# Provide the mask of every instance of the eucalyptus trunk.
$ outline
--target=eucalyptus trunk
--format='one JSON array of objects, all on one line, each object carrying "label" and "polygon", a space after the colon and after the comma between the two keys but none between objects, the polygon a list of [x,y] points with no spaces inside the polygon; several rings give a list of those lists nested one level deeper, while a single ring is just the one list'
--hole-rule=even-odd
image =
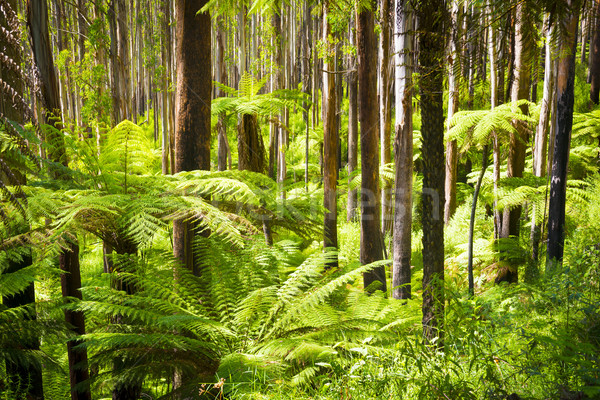
[{"label": "eucalyptus trunk", "polygon": [[[383,259],[383,243],[380,231],[380,219],[379,212],[380,208],[379,193],[379,166],[377,104],[377,70],[376,66],[377,58],[377,50],[374,28],[374,16],[372,10],[376,7],[371,3],[371,7],[366,7],[359,9],[357,19],[358,78],[359,84],[358,94],[361,150],[361,219],[360,260],[363,265]],[[363,274],[364,288],[366,289],[377,281],[375,289],[386,291],[386,279],[385,268],[381,266]]]},{"label": "eucalyptus trunk", "polygon": [[[210,159],[211,117],[210,110],[212,85],[211,62],[211,33],[210,14],[197,12],[206,4],[206,0],[176,0],[176,14],[177,22],[176,37],[177,43],[176,52],[177,74],[175,135],[175,166],[174,173],[196,170],[210,170]],[[174,256],[196,275],[201,275],[200,264],[194,257],[192,246],[196,223],[181,219],[173,222],[173,246]]]},{"label": "eucalyptus trunk", "polygon": [[[555,79],[555,69],[557,66],[557,60],[555,56],[553,36],[554,26],[550,23],[549,14],[546,18],[545,29],[546,38],[545,47],[545,61],[544,78],[543,95],[541,103],[540,117],[536,132],[533,154],[533,170],[535,176],[540,177],[546,176],[548,145],[548,132],[550,125],[551,109],[552,99],[555,95],[554,87]],[[535,278],[538,274],[537,262],[539,255],[539,244],[541,237],[541,231],[542,221],[540,217],[540,210],[534,205],[532,211],[531,231],[530,238],[532,250],[531,262],[528,264],[524,278],[529,280]]]},{"label": "eucalyptus trunk", "polygon": [[[324,62],[324,73],[323,80],[328,83],[324,85],[327,89],[327,101],[325,105],[324,132],[324,204],[325,211],[324,220],[323,245],[325,249],[337,249],[338,244],[337,237],[337,197],[336,193],[337,185],[338,134],[336,113],[337,109],[337,97],[335,81],[335,75],[329,71],[334,64],[329,60],[332,56],[333,45],[327,41],[326,44],[326,52]],[[327,16],[330,9],[330,2],[326,0],[324,6],[324,37],[328,39],[331,34],[332,28]],[[337,268],[337,257],[336,260],[329,263],[328,267]]]},{"label": "eucalyptus trunk", "polygon": [[[525,4],[519,2],[516,7],[515,28],[514,73],[514,79],[511,89],[511,99],[514,103],[519,100],[528,100],[531,75],[530,63],[533,56],[532,29],[531,18]],[[516,132],[510,133],[507,169],[507,177],[522,177],[525,165],[525,160],[528,137],[522,125]],[[503,220],[500,238],[508,238],[512,237],[518,240],[520,228],[519,224],[523,207],[519,205],[511,209],[505,209],[503,213]],[[509,265],[508,270],[500,272],[499,280],[505,280],[510,283],[516,283],[518,279],[518,265]],[[521,105],[521,110],[524,114],[528,113],[528,105]]]},{"label": "eucalyptus trunk", "polygon": [[592,20],[594,24],[591,28],[593,32],[592,40],[590,44],[589,80],[591,85],[590,88],[590,100],[595,104],[599,104],[600,100],[600,0],[595,0],[594,8],[592,12],[593,16]]},{"label": "eucalyptus trunk", "polygon": [[393,249],[392,284],[392,297],[398,299],[407,299],[411,297],[411,263],[412,193],[413,167],[413,128],[412,121],[413,111],[412,107],[413,87],[412,77],[413,69],[413,14],[410,0],[395,0],[394,47],[395,81],[395,139],[394,143],[395,165],[394,204]]},{"label": "eucalyptus trunk", "polygon": [[444,231],[442,203],[444,199],[445,172],[444,167],[444,124],[442,88],[443,84],[443,59],[445,51],[446,5],[445,0],[423,0],[417,10],[419,21],[419,50],[420,78],[419,82],[422,123],[421,131],[422,137],[423,187],[422,195],[423,259],[423,335],[430,341],[437,337],[437,346],[443,346],[444,302]]},{"label": "eucalyptus trunk", "polygon": [[[357,167],[358,151],[358,81],[356,56],[349,54],[348,67],[348,98],[349,102],[348,117],[348,165],[348,183],[349,187],[347,205],[347,222],[356,221],[356,212],[358,201],[358,193],[356,189],[350,188],[353,178],[353,174]],[[351,46],[356,44],[356,32],[354,28],[354,23],[349,23],[349,38]]]},{"label": "eucalyptus trunk", "polygon": [[[448,70],[449,76],[448,80],[449,90],[447,121],[447,129],[451,129],[451,119],[458,110],[459,102],[459,91],[458,84],[460,68],[460,64],[458,58],[458,45],[459,9],[458,0],[452,0],[452,8],[449,50],[448,59]],[[448,140],[446,145],[445,196],[444,219],[445,224],[447,225],[455,213],[457,205],[456,192],[458,161],[458,148],[456,140]]]},{"label": "eucalyptus trunk", "polygon": [[[379,49],[380,55],[379,101],[380,105],[379,115],[380,123],[380,164],[383,166],[391,163],[391,103],[392,77],[393,69],[391,53],[391,36],[390,38],[392,23],[392,0],[381,0],[381,22],[380,45]],[[387,233],[392,234],[393,218],[392,190],[391,189],[392,183],[385,178],[381,192],[381,228],[383,237]]]},{"label": "eucalyptus trunk", "polygon": [[562,263],[564,249],[565,229],[566,188],[571,135],[573,119],[575,60],[577,45],[577,31],[579,16],[578,7],[580,0],[568,0],[570,10],[563,18],[562,25],[564,29],[559,52],[560,56],[558,67],[557,82],[557,129],[555,133],[550,189],[548,223],[548,239],[546,273],[555,273]]}]

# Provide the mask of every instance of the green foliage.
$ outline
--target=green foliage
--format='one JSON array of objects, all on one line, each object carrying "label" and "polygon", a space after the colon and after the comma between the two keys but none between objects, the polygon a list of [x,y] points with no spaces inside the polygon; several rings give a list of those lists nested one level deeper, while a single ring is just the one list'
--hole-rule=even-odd
[{"label": "green foliage", "polygon": [[218,88],[228,94],[230,97],[222,97],[215,99],[211,102],[211,111],[213,115],[218,115],[222,113],[231,114],[255,114],[263,116],[274,115],[278,113],[285,108],[292,108],[297,107],[302,109],[304,103],[310,102],[310,98],[305,94],[298,90],[281,89],[267,94],[258,94],[269,78],[269,76],[265,76],[259,82],[255,77],[245,72],[240,79],[238,90],[232,88],[217,82],[214,83]]}]

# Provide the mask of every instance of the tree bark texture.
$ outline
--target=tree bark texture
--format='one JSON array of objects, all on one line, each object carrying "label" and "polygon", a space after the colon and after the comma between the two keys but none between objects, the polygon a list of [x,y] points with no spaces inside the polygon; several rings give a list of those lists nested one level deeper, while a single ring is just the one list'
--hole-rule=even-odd
[{"label": "tree bark texture", "polygon": [[[459,11],[458,0],[453,0],[452,5],[450,36],[448,63],[448,70],[449,76],[448,81],[449,89],[448,110],[447,119],[448,131],[451,127],[451,119],[458,110],[459,102],[459,95],[458,84],[460,69],[460,63],[458,59],[458,48]],[[447,225],[455,213],[457,205],[456,192],[458,161],[458,148],[456,140],[449,140],[446,145],[446,157],[445,190],[444,223]]]},{"label": "tree bark texture", "polygon": [[[533,28],[530,16],[525,4],[521,2],[516,6],[515,29],[514,70],[514,80],[511,87],[511,101],[529,100],[529,93],[531,74],[530,62],[535,53],[533,49],[532,36]],[[523,175],[528,137],[523,128],[519,127],[516,134],[511,132],[507,168],[507,177],[522,177]],[[519,223],[523,207],[519,206],[512,209],[504,209],[500,238],[519,237]],[[511,265],[503,278],[510,283],[516,283],[518,279],[518,267]],[[528,107],[524,105],[520,107],[524,114],[528,114]]]},{"label": "tree bark texture", "polygon": [[[391,98],[393,68],[391,54],[391,38],[390,38],[392,23],[391,4],[392,0],[381,0],[381,22],[380,45],[380,76],[379,80],[380,86],[379,94],[380,102],[380,109],[379,113],[380,125],[380,162],[382,166],[391,163]],[[391,187],[393,182],[384,181],[381,193],[381,227],[383,237],[387,233],[392,233],[393,212],[392,195]]]},{"label": "tree bark texture", "polygon": [[58,87],[58,80],[55,68],[48,28],[48,10],[46,1],[37,1],[27,0],[27,23],[32,45],[32,50],[34,57],[35,65],[39,74],[41,102],[44,109],[43,115],[45,121],[39,121],[54,125],[57,129],[56,131],[52,130],[47,134],[46,141],[51,145],[47,156],[52,160],[67,165],[67,160],[65,154],[64,140],[60,130],[62,126],[60,122],[61,117],[60,102],[60,97]]},{"label": "tree bark texture", "polygon": [[[69,242],[66,249],[62,251],[59,257],[59,264],[63,272],[61,275],[61,287],[63,297],[72,297],[81,300],[82,296],[80,291],[81,285],[81,280],[79,258],[79,246],[73,242]],[[69,369],[69,375],[71,387],[71,400],[91,400],[91,393],[89,388],[78,391],[75,386],[84,382],[89,379],[89,372],[87,364],[87,350],[83,348],[76,349],[75,346],[81,344],[81,340],[71,340],[67,342],[67,349]],[[73,331],[78,335],[85,335],[85,321],[83,312],[78,311],[64,310],[65,322],[73,327]]]},{"label": "tree bark texture", "polygon": [[[210,142],[211,136],[210,111],[212,84],[211,61],[211,22],[209,13],[197,13],[206,4],[206,0],[175,0],[177,22],[176,31],[177,46],[176,51],[177,75],[177,84],[175,104],[176,111],[175,126],[175,158],[174,173],[196,170],[210,170]],[[173,246],[174,256],[197,275],[200,275],[200,266],[193,254],[192,245],[197,223],[189,220],[176,220],[173,224]]]},{"label": "tree bark texture", "polygon": [[[374,16],[371,10],[363,8],[359,10],[357,18],[358,79],[359,83],[358,95],[361,151],[361,178],[362,178],[360,199],[361,205],[361,239],[360,260],[363,265],[383,259],[383,245],[380,232],[379,169],[378,133],[379,129],[377,115],[377,70],[376,66],[377,56],[377,47],[374,29]],[[378,285],[375,289],[386,291],[386,279],[385,270],[382,266],[364,274],[363,278],[365,289],[377,281]],[[372,9],[376,8],[372,4]]]},{"label": "tree bark texture", "polygon": [[396,169],[395,173],[394,194],[393,256],[392,277],[392,297],[398,299],[406,299],[411,297],[411,249],[413,156],[412,98],[413,94],[412,72],[413,46],[413,15],[409,0],[395,0],[394,48],[395,60],[395,95],[396,107],[394,153]]},{"label": "tree bark texture", "polygon": [[[348,97],[349,101],[348,118],[348,171],[349,179],[348,184],[350,185],[352,181],[352,173],[357,169],[358,147],[358,77],[356,69],[357,67],[356,57],[350,54],[348,69],[350,70],[348,74]],[[357,194],[357,190],[349,189],[348,193],[347,208],[347,222],[356,220],[356,212],[358,200]],[[356,33],[352,23],[349,28],[350,32],[350,42],[353,46],[356,42]]]},{"label": "tree bark texture", "polygon": [[566,192],[567,174],[573,118],[574,94],[575,60],[577,45],[577,30],[579,17],[578,6],[579,0],[572,0],[567,3],[574,8],[565,17],[562,25],[565,27],[559,53],[561,57],[558,64],[557,85],[557,129],[555,134],[550,189],[548,227],[547,261],[546,272],[551,273],[555,271],[562,262],[564,249]]},{"label": "tree bark texture", "polygon": [[590,44],[590,61],[589,65],[590,85],[590,100],[595,104],[600,104],[600,0],[595,0],[594,5],[593,18],[590,20],[594,22],[594,26],[591,27],[593,32],[592,40]]},{"label": "tree bark texture", "polygon": [[419,6],[417,13],[419,20],[419,47],[420,79],[419,83],[422,124],[421,132],[422,136],[423,186],[422,198],[423,256],[423,328],[425,337],[429,340],[439,337],[438,346],[443,344],[444,294],[443,290],[444,270],[444,240],[442,204],[445,198],[444,193],[445,174],[444,165],[444,123],[442,90],[443,86],[443,61],[445,46],[445,35],[446,3],[442,0],[424,0]]},{"label": "tree bark texture", "polygon": [[[324,216],[324,230],[323,235],[324,241],[323,245],[325,249],[329,248],[333,248],[337,249],[337,197],[336,193],[337,185],[337,170],[338,142],[339,136],[337,128],[337,120],[336,116],[337,106],[337,97],[335,81],[335,75],[328,72],[333,64],[328,59],[331,55],[330,50],[325,54],[324,70],[325,70],[323,79],[327,82],[327,101],[325,107],[324,131],[324,207],[326,210]],[[331,25],[325,14],[324,18],[325,30],[325,37],[328,38],[331,33]],[[330,3],[326,0],[325,5],[326,12],[329,12]],[[330,267],[337,268],[337,261],[327,265]],[[332,51],[332,46],[327,42],[325,47]]]}]

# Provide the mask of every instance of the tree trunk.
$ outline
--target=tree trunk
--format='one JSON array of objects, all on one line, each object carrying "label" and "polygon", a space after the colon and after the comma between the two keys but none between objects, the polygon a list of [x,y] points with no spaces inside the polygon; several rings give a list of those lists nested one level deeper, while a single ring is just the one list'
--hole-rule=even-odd
[{"label": "tree trunk", "polygon": [[248,170],[263,173],[265,172],[265,150],[256,115],[245,114],[240,117],[237,129],[238,157],[238,170]]},{"label": "tree trunk", "polygon": [[482,167],[474,191],[471,209],[468,240],[468,263],[467,267],[468,273],[468,284],[470,296],[474,296],[474,288],[473,265],[473,253],[474,231],[476,212],[478,196],[479,194],[482,182],[488,163],[488,145],[485,145],[482,153]]},{"label": "tree trunk", "polygon": [[395,0],[394,48],[395,60],[395,99],[396,105],[394,154],[395,152],[395,193],[393,237],[392,297],[398,299],[406,299],[411,297],[411,253],[412,199],[413,162],[412,90],[413,54],[413,16],[410,0]]},{"label": "tree trunk", "polygon": [[573,118],[574,92],[575,62],[577,43],[577,31],[579,15],[578,0],[568,0],[571,11],[564,16],[563,26],[565,27],[564,35],[561,41],[557,80],[557,129],[555,133],[550,190],[549,208],[547,258],[546,273],[554,273],[562,263],[564,249],[566,192],[567,174]]},{"label": "tree trunk", "polygon": [[[448,131],[451,127],[451,119],[458,110],[459,102],[459,90],[458,86],[459,68],[458,54],[457,50],[459,19],[459,9],[458,0],[453,0],[452,5],[449,51],[448,62],[449,77],[448,81],[449,89],[448,110],[447,119]],[[449,140],[446,145],[445,195],[444,222],[447,225],[455,213],[457,205],[456,192],[458,161],[458,149],[456,140]]]},{"label": "tree trunk", "polygon": [[[87,350],[83,348],[76,349],[75,346],[82,344],[82,340],[71,340],[67,342],[67,349],[71,390],[71,400],[91,400],[91,394],[89,388],[75,389],[76,385],[83,383],[89,379],[89,374],[87,362]],[[81,300],[82,296],[80,290],[81,286],[81,282],[79,258],[79,246],[74,242],[68,242],[68,248],[62,251],[59,257],[59,264],[63,272],[61,275],[61,285],[63,297],[73,297]],[[77,335],[85,335],[85,321],[83,312],[79,311],[64,310],[64,314],[66,323],[74,327],[73,330]]]},{"label": "tree trunk", "polygon": [[[324,130],[324,206],[325,210],[324,219],[323,245],[324,249],[332,248],[337,250],[337,197],[336,193],[337,185],[337,169],[338,141],[337,122],[336,118],[337,104],[335,78],[335,74],[328,72],[333,69],[334,64],[329,61],[332,55],[333,45],[326,41],[326,52],[324,62],[324,74],[323,79],[326,83],[327,91],[327,101],[325,107]],[[329,0],[326,0],[324,4],[324,37],[328,39],[332,32],[331,24],[327,18],[330,8]],[[328,268],[337,268],[337,257],[336,260],[328,264]]]},{"label": "tree trunk", "polygon": [[[361,221],[361,237],[360,260],[363,265],[383,259],[383,245],[380,232],[379,203],[379,166],[377,104],[377,81],[376,72],[377,50],[374,28],[374,16],[371,10],[376,8],[373,3],[371,9],[363,8],[359,10],[357,18],[358,75],[359,87],[358,93],[361,151]],[[376,290],[386,291],[386,279],[385,268],[381,266],[364,274],[363,278],[365,290],[374,282],[378,282]]]},{"label": "tree trunk", "polygon": [[[391,48],[391,41],[390,37],[392,21],[391,6],[392,0],[381,0],[381,22],[380,45],[380,77],[379,81],[380,85],[379,95],[380,105],[379,115],[380,121],[380,162],[382,166],[391,163],[391,98],[393,65],[390,52]],[[383,186],[381,192],[381,228],[383,237],[387,233],[392,234],[393,218],[393,212],[391,182],[384,180]]]},{"label": "tree trunk", "polygon": [[590,100],[597,105],[600,101],[600,0],[595,0],[595,7],[593,11],[594,16],[592,19],[595,25],[591,27],[593,31],[593,35],[590,47],[590,61],[589,65],[590,87]]},{"label": "tree trunk", "polygon": [[[551,115],[551,109],[552,97],[555,95],[554,90],[556,60],[553,41],[553,35],[554,27],[550,22],[549,14],[546,18],[545,68],[544,71],[544,78],[543,95],[541,105],[540,117],[536,133],[533,155],[533,163],[534,175],[538,177],[546,176],[548,145],[548,134],[549,122]],[[525,279],[533,278],[538,275],[537,265],[539,250],[539,243],[541,235],[541,226],[542,222],[538,215],[541,210],[537,209],[534,204],[532,214],[530,239],[532,249],[531,262],[527,267],[525,274]]]},{"label": "tree trunk", "polygon": [[444,199],[444,124],[442,88],[443,84],[443,70],[442,63],[445,47],[446,6],[444,0],[423,0],[419,6],[418,12],[420,33],[419,42],[420,82],[419,80],[422,123],[421,133],[422,137],[423,182],[422,202],[423,251],[423,328],[425,337],[430,341],[438,337],[437,346],[443,346],[444,291],[443,293],[444,267],[444,235],[441,203]]},{"label": "tree trunk", "polygon": [[170,142],[169,138],[171,135],[169,129],[169,107],[172,106],[169,93],[170,81],[169,71],[170,57],[170,20],[171,0],[163,0],[163,18],[164,18],[162,26],[163,30],[162,34],[163,44],[161,48],[163,64],[165,68],[163,76],[162,89],[162,155],[161,159],[162,173],[166,175],[170,170],[169,155],[170,157]]},{"label": "tree trunk", "polygon": [[[210,110],[212,85],[211,62],[211,31],[210,14],[197,12],[206,4],[206,0],[176,0],[176,15],[177,21],[176,34],[177,46],[176,50],[177,78],[175,136],[175,172],[198,170],[210,170],[210,141],[211,137],[210,124],[211,115]],[[194,259],[192,244],[196,223],[177,219],[173,224],[173,242],[174,256],[197,275],[201,275],[199,263]]]},{"label": "tree trunk", "polygon": [[[227,71],[225,63],[225,53],[227,37],[225,33],[225,22],[221,16],[217,20],[217,37],[216,42],[217,48],[216,67],[217,77],[216,81],[222,84],[227,84]],[[229,167],[231,167],[231,153],[226,131],[227,123],[224,113],[219,116],[217,125],[218,145],[218,170],[223,171],[227,169],[229,159]],[[225,95],[222,91],[218,89],[216,96],[220,97]]]},{"label": "tree trunk", "polygon": [[[529,100],[530,76],[530,62],[533,55],[532,27],[528,10],[525,9],[526,5],[518,3],[516,10],[515,27],[514,80],[512,84],[511,101]],[[507,177],[522,177],[524,172],[526,150],[528,139],[527,135],[520,127],[517,133],[511,133],[510,138],[507,171]],[[510,210],[506,208],[503,213],[502,229],[500,233],[500,238],[514,237],[518,241],[522,206]],[[504,279],[511,283],[516,283],[518,279],[518,267],[510,265]],[[528,114],[528,106],[520,106],[524,114]]]},{"label": "tree trunk", "polygon": [[[353,55],[349,55],[348,70],[349,68],[348,79],[348,98],[349,102],[348,119],[348,176],[349,174],[348,184],[350,187],[352,180],[352,173],[357,169],[358,147],[358,81],[356,57]],[[358,192],[349,188],[347,204],[347,222],[356,220],[357,196]],[[350,45],[356,45],[356,32],[354,28],[354,19],[349,25]]]},{"label": "tree trunk", "polygon": [[[56,132],[60,132],[62,125],[61,121],[60,98],[56,73],[50,44],[48,26],[48,13],[46,1],[27,1],[27,20],[35,63],[40,79],[40,92],[45,113],[46,122],[54,127]],[[59,260],[59,266],[61,270],[62,293],[63,297],[73,297],[82,298],[79,290],[81,286],[78,256],[79,251],[77,243],[70,243],[70,248],[62,251]],[[75,386],[80,384],[89,377],[86,363],[87,357],[87,349],[73,349],[78,341],[70,341],[66,344],[69,361],[71,392],[72,399],[90,399],[89,389],[84,389],[80,392],[74,390]],[[46,138],[48,142],[53,144],[52,149],[49,153],[50,160],[67,166],[68,162],[66,158],[64,141],[61,134],[54,134]],[[73,325],[76,334],[85,334],[85,327],[83,315],[79,313],[66,314],[65,318]],[[33,377],[31,381],[34,389],[42,385],[41,370],[39,376]],[[58,179],[68,179],[55,172],[54,177]],[[84,365],[75,366],[80,360]],[[42,393],[41,387],[38,393]]]}]

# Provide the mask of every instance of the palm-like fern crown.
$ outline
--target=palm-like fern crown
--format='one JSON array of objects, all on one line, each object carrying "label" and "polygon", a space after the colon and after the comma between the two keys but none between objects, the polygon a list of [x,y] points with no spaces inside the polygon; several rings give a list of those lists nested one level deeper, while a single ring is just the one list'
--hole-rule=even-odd
[{"label": "palm-like fern crown", "polygon": [[239,90],[227,86],[217,82],[214,83],[219,89],[226,93],[229,97],[221,97],[213,100],[211,104],[211,111],[213,115],[218,115],[222,113],[230,114],[234,113],[266,116],[277,114],[283,109],[297,107],[303,110],[303,103],[307,104],[310,100],[306,94],[298,90],[281,89],[268,94],[259,94],[259,92],[269,79],[268,75],[258,80],[249,73],[244,72],[239,83]]}]

